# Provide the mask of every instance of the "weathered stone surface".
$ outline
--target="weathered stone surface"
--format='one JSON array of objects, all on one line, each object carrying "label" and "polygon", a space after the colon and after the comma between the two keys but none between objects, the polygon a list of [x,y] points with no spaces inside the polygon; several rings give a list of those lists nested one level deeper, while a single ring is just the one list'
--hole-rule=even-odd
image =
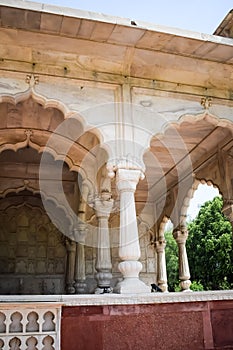
[{"label": "weathered stone surface", "polygon": [[[226,333],[215,328],[218,334],[218,342],[213,343],[213,336],[209,331],[208,327],[212,325],[215,327],[217,319],[222,321],[220,314],[224,312],[227,329],[232,326],[231,314],[232,306],[230,301],[220,302],[215,301],[211,303],[207,302],[162,304],[134,305],[121,305],[82,307],[76,306],[63,308],[62,329],[62,347],[64,350],[81,349],[111,349],[113,342],[118,350],[133,348],[138,350],[158,347],[165,350],[169,349],[172,350],[184,348],[188,348],[194,350],[202,350],[211,348],[216,349],[225,346],[232,347],[232,340],[228,331]],[[206,315],[209,307],[212,313],[222,302],[221,310],[218,317],[213,319]],[[217,339],[214,334],[214,339]]]}]

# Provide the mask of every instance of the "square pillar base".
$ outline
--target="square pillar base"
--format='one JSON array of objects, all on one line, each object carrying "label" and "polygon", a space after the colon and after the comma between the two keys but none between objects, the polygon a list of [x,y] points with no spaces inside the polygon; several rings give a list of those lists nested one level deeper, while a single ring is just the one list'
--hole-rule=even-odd
[{"label": "square pillar base", "polygon": [[126,278],[122,281],[118,283],[114,289],[114,293],[123,294],[136,294],[151,293],[151,288],[148,286],[138,278],[133,277],[129,277],[127,278]]}]

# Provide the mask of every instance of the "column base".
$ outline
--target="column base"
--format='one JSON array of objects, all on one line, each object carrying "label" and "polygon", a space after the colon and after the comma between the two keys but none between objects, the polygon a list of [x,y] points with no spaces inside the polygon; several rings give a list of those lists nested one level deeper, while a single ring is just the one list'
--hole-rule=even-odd
[{"label": "column base", "polygon": [[78,294],[84,294],[86,293],[87,285],[85,282],[86,281],[76,281],[74,287],[75,285],[75,293]]},{"label": "column base", "polygon": [[168,291],[168,287],[167,283],[159,283],[158,286],[161,290],[163,293],[169,292]]},{"label": "column base", "polygon": [[190,289],[191,283],[192,282],[188,279],[186,280],[181,280],[180,283],[181,291],[184,292],[191,292],[192,290]]},{"label": "column base", "polygon": [[151,288],[148,286],[138,278],[133,277],[130,277],[126,278],[117,284],[114,289],[114,293],[123,294],[136,294],[151,293]]},{"label": "column base", "polygon": [[75,289],[73,285],[74,284],[70,284],[66,286],[66,290],[67,294],[75,294]]},{"label": "column base", "polygon": [[113,288],[109,286],[107,287],[97,287],[95,290],[94,294],[108,294],[113,293]]}]

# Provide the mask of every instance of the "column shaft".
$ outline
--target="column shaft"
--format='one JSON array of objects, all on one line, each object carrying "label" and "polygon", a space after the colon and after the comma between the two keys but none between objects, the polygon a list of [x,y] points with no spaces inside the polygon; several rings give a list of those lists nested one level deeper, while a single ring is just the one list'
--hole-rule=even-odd
[{"label": "column shaft", "polygon": [[108,221],[113,205],[113,200],[110,198],[112,194],[109,194],[109,198],[105,199],[101,198],[95,198],[95,203],[96,215],[98,219],[97,242],[97,249],[96,270],[97,272],[95,276],[97,281],[97,287],[95,291],[96,294],[108,293],[112,292],[111,286],[112,274],[111,272],[112,268],[110,248],[109,230]]},{"label": "column shaft", "polygon": [[143,282],[139,280],[139,273],[142,269],[142,265],[138,260],[140,257],[140,247],[139,243],[137,222],[136,213],[134,194],[138,182],[142,174],[140,170],[124,169],[119,168],[116,173],[116,183],[120,198],[120,238],[119,257],[124,261],[120,262],[118,267],[123,276],[123,281],[118,283],[115,289],[116,293],[139,293],[150,292],[150,287],[146,286]]},{"label": "column shaft", "polygon": [[80,221],[78,225],[75,229],[76,249],[75,272],[75,292],[78,294],[85,294],[87,287],[86,283],[85,260],[85,249],[86,227],[85,221],[87,202],[89,190],[88,186],[83,182],[81,189],[81,197],[78,214],[78,217]]},{"label": "column shaft", "polygon": [[86,281],[85,268],[85,242],[86,230],[86,226],[84,223],[80,223],[77,228],[75,236],[76,236],[76,249],[75,270],[75,292],[78,294],[84,294],[86,291],[86,284],[85,279]]},{"label": "column shaft", "polygon": [[74,282],[74,276],[75,262],[76,244],[75,242],[68,239],[66,239],[67,256],[67,260],[66,279],[66,290],[68,294],[72,294],[75,293]]},{"label": "column shaft", "polygon": [[190,287],[191,283],[190,278],[190,274],[188,260],[186,248],[185,244],[188,236],[188,232],[186,227],[185,226],[181,226],[179,227],[173,231],[173,235],[178,245],[179,263],[179,274],[180,284],[182,291],[190,291]]},{"label": "column shaft", "polygon": [[158,269],[157,272],[158,274],[157,278],[157,282],[159,287],[163,292],[167,292],[168,291],[167,280],[166,260],[165,254],[165,250],[166,244],[165,240],[161,240],[163,241],[156,241],[157,262]]}]

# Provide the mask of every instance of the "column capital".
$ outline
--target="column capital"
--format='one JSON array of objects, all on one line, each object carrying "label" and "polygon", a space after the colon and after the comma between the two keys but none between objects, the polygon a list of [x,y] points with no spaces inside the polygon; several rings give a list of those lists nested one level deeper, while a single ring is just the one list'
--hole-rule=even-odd
[{"label": "column capital", "polygon": [[157,253],[161,253],[164,252],[166,245],[166,241],[164,240],[158,240],[160,241],[156,241],[155,244],[156,251]]},{"label": "column capital", "polygon": [[140,175],[140,179],[144,179],[145,175],[144,176],[145,168],[141,161],[131,156],[126,156],[128,157],[124,157],[113,160],[108,162],[107,166],[106,166],[108,174],[109,177],[112,178],[116,175],[119,170],[125,170],[132,171],[136,170],[139,171]]},{"label": "column capital", "polygon": [[78,223],[76,228],[74,230],[74,235],[73,233],[76,242],[83,244],[85,243],[86,234],[87,230],[87,226],[86,223],[81,222],[79,223]]},{"label": "column capital", "polygon": [[109,217],[113,207],[114,201],[115,200],[111,199],[111,195],[109,192],[109,198],[106,196],[101,195],[100,197],[96,197],[94,200],[94,206],[97,218],[105,217],[107,218]]},{"label": "column capital", "polygon": [[181,243],[181,244],[186,242],[186,241],[188,237],[188,231],[186,226],[185,225],[181,225],[179,226],[173,230],[173,234],[172,232],[174,238],[178,244]]},{"label": "column capital", "polygon": [[67,251],[70,252],[74,252],[76,249],[76,242],[67,238],[65,241]]},{"label": "column capital", "polygon": [[134,192],[139,181],[139,180],[144,178],[144,176],[141,171],[142,170],[136,169],[125,169],[119,168],[121,169],[117,169],[116,174],[116,182],[117,188],[121,193],[121,191],[125,191]]}]

